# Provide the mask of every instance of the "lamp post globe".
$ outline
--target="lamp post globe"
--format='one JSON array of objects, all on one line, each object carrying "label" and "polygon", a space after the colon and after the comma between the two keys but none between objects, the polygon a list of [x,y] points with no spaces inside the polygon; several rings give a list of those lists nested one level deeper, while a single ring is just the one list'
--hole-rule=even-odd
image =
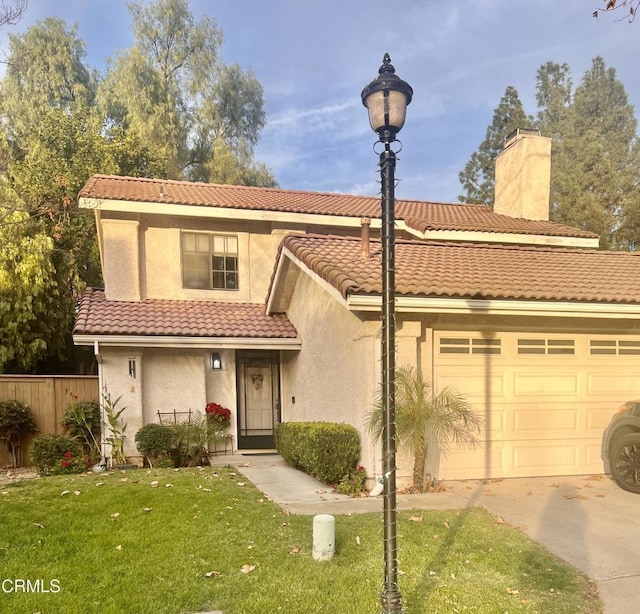
[{"label": "lamp post globe", "polygon": [[382,362],[383,439],[382,463],[384,527],[384,582],[381,598],[382,614],[400,614],[402,610],[402,596],[398,585],[396,488],[395,363],[395,175],[396,153],[390,148],[405,121],[406,108],[412,99],[413,91],[410,85],[398,77],[387,52],[384,57],[377,77],[363,89],[361,96],[363,104],[368,110],[371,127],[378,135],[380,142],[384,144],[384,151],[380,152],[382,225],[381,230],[382,256]]},{"label": "lamp post globe", "polygon": [[406,115],[406,109],[413,97],[413,90],[409,84],[398,77],[395,73],[395,69],[391,62],[390,56],[386,52],[377,77],[362,90],[361,97],[364,106],[368,109],[370,125],[379,136],[382,143],[387,139],[393,141],[396,135],[403,127]]}]

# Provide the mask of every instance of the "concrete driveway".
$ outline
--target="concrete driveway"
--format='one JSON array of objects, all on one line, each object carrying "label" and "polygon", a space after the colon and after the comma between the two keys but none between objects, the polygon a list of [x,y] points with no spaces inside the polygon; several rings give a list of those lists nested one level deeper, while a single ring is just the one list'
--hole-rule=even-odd
[{"label": "concrete driveway", "polygon": [[596,581],[606,613],[629,614],[640,610],[640,496],[621,490],[609,476],[563,477],[447,482],[447,488],[465,498],[469,503],[483,506],[492,514],[519,528],[549,551],[581,570]]}]

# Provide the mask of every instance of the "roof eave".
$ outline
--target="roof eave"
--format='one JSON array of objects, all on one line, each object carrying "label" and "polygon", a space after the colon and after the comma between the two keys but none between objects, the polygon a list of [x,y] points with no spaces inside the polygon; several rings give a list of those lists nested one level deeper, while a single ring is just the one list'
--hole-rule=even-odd
[{"label": "roof eave", "polygon": [[302,342],[300,338],[234,337],[199,337],[148,335],[113,335],[91,334],[73,334],[74,345],[93,346],[97,343],[101,347],[142,347],[165,348],[202,349],[238,349],[281,350],[301,350]]},{"label": "roof eave", "polygon": [[[396,311],[400,313],[426,313],[505,316],[509,315],[524,316],[614,319],[640,319],[640,304],[618,303],[604,303],[569,301],[550,301],[491,299],[475,299],[444,297],[430,297],[396,296]],[[349,309],[353,311],[381,311],[381,295],[366,294],[351,294],[347,301]]]}]

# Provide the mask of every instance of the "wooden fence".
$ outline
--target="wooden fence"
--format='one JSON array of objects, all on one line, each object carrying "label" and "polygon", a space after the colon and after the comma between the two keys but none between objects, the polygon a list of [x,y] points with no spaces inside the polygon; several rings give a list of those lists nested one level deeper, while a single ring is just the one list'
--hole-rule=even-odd
[{"label": "wooden fence", "polygon": [[[64,415],[65,408],[74,400],[82,401],[99,400],[98,376],[40,376],[18,375],[0,375],[0,400],[16,399],[29,405],[33,411],[39,431],[36,435],[47,433],[62,433],[60,422]],[[5,446],[0,444],[0,468],[8,466],[10,462],[10,457]],[[23,465],[28,464],[28,451],[34,436],[28,439],[23,447],[22,462],[17,463]]]}]

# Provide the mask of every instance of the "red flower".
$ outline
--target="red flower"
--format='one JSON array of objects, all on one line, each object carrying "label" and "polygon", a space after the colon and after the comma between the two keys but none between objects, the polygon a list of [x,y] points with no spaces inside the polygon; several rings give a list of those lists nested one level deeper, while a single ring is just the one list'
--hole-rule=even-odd
[{"label": "red flower", "polygon": [[67,468],[69,466],[69,462],[67,461],[63,461],[62,460],[61,465],[63,468]]},{"label": "red flower", "polygon": [[64,453],[64,458],[68,460],[72,458],[72,454],[68,451]]}]

